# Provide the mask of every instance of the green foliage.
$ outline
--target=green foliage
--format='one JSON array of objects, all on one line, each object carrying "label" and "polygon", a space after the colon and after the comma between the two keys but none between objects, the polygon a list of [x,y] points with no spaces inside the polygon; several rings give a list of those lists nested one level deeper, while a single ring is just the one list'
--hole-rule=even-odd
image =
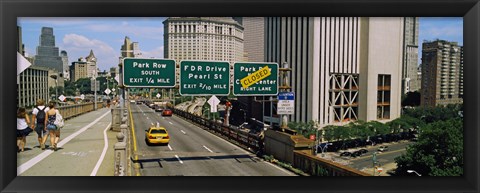
[{"label": "green foliage", "polygon": [[301,122],[290,122],[288,123],[288,127],[295,130],[297,133],[302,135],[306,137],[306,138],[310,138],[308,137],[313,134],[316,135],[317,130],[316,126],[316,122],[311,120],[307,123]]},{"label": "green foliage", "polygon": [[407,170],[414,170],[423,175],[434,176],[459,176],[463,175],[463,119],[458,118],[457,118],[431,123],[422,128],[422,133],[418,138],[418,142],[408,147],[406,154],[396,158],[395,160],[398,166],[395,172],[398,175],[407,175]]},{"label": "green foliage", "polygon": [[421,95],[418,91],[413,91],[415,92],[408,92],[404,98],[402,100],[402,106],[410,106],[415,107],[413,106],[418,106],[420,105]]}]

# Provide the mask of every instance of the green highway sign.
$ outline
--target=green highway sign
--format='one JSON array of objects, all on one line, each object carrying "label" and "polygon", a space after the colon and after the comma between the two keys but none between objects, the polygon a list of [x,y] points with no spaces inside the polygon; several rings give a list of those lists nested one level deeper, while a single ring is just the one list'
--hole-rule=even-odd
[{"label": "green highway sign", "polygon": [[230,91],[230,65],[228,62],[210,61],[181,61],[180,66],[180,78],[179,93],[182,95],[194,95],[198,96],[213,95],[229,95]]},{"label": "green highway sign", "polygon": [[259,96],[278,95],[278,77],[279,69],[277,63],[246,62],[239,62],[234,64],[233,87],[233,94],[236,96]]},{"label": "green highway sign", "polygon": [[174,87],[176,83],[175,72],[176,65],[175,60],[165,59],[157,59],[135,58],[124,58],[122,64],[123,62],[123,82],[126,87],[152,87],[167,88]]}]

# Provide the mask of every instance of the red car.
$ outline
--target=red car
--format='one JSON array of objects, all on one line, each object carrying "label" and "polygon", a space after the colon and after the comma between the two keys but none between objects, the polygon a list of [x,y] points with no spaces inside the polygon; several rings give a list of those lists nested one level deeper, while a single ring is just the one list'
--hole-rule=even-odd
[{"label": "red car", "polygon": [[164,109],[162,112],[162,116],[172,116],[173,113],[171,109]]}]

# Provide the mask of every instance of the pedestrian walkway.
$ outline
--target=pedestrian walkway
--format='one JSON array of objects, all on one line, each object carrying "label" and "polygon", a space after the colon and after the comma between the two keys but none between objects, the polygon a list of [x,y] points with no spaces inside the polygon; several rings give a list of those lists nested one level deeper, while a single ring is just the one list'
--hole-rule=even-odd
[{"label": "pedestrian walkway", "polygon": [[25,151],[17,154],[17,176],[114,176],[114,171],[113,158],[114,152],[113,145],[117,142],[116,135],[119,133],[110,130],[112,117],[109,109],[103,108],[66,120],[64,128],[62,128],[60,140],[58,144],[58,150],[54,151],[48,148],[50,144],[50,139],[48,138],[46,144],[48,149],[42,150],[38,145],[37,134],[34,132],[27,136],[27,142]]}]

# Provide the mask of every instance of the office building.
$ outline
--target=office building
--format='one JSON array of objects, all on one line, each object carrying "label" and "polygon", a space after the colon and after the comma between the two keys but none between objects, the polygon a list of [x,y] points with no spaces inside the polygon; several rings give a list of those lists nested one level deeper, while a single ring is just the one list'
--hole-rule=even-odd
[{"label": "office building", "polygon": [[[400,109],[404,30],[404,18],[325,17],[273,17],[266,19],[266,54],[264,59],[268,62],[287,63],[292,70],[289,82],[291,89],[295,94],[295,109],[294,114],[289,116],[290,121],[300,122],[317,121],[321,127],[334,124],[345,124],[351,121],[360,120],[370,121],[375,120],[384,122],[400,117]],[[264,104],[265,118],[274,122],[279,120],[267,118],[271,116],[276,117],[275,108],[269,108],[269,103]],[[269,109],[274,109],[271,113]]]},{"label": "office building", "polygon": [[[49,102],[49,87],[48,83],[49,77],[49,72],[48,68],[44,67],[31,65],[23,71],[17,76],[17,89],[16,93],[17,97],[17,107],[23,107],[30,108],[36,105],[36,99],[43,99]],[[21,27],[17,27],[18,38],[17,45],[17,52],[21,54],[31,63],[33,63],[34,59],[30,57],[25,56],[25,52],[24,45],[22,41],[22,32]]]},{"label": "office building", "polygon": [[418,85],[417,80],[418,80],[417,76],[418,60],[418,50],[419,18],[417,17],[404,17],[404,42],[403,61],[402,66],[403,64],[402,77],[402,94],[406,94],[408,92],[418,91],[420,89],[414,85]]},{"label": "office building", "polygon": [[66,51],[64,50],[63,49],[60,53],[61,59],[62,57],[63,69],[63,76],[64,80],[70,80],[70,75],[69,66],[68,55]]},{"label": "office building", "polygon": [[137,42],[132,42],[128,36],[127,35],[124,39],[124,43],[121,47],[121,55],[120,59],[127,57],[140,58],[142,57],[142,54],[139,47],[139,43]]},{"label": "office building", "polygon": [[97,65],[97,59],[94,54],[93,51],[94,50],[91,50],[88,56],[85,57],[85,61],[87,62],[87,73],[89,78],[98,77],[98,73],[99,71]]},{"label": "office building", "polygon": [[88,68],[88,64],[86,60],[82,57],[77,60],[79,61],[72,62],[72,64],[70,68],[70,72],[72,76],[73,77],[71,77],[73,81],[77,81],[78,79],[85,78],[89,78]]},{"label": "office building", "polygon": [[[265,59],[265,17],[233,17],[234,20],[244,27],[244,55],[245,61],[250,62],[263,62]],[[246,117],[251,117],[257,120],[262,120],[262,111],[256,110],[260,103],[256,102],[253,97],[240,96],[238,99],[240,107],[238,108],[243,110],[240,112],[231,111],[232,116],[238,115],[238,119],[244,119],[244,113],[246,113]]]},{"label": "office building", "polygon": [[244,46],[243,27],[237,22],[230,17],[170,17],[163,22],[164,26],[164,58],[173,59],[178,63],[182,60],[209,60],[233,62],[240,61],[244,61]]},{"label": "office building", "polygon": [[451,42],[444,40],[436,40],[434,41],[424,41],[422,45],[422,78],[421,101],[421,105],[427,107],[433,107],[440,105],[463,103],[463,47],[459,46],[457,42]]},{"label": "office building", "polygon": [[36,52],[37,52],[35,58],[35,65],[46,67],[52,69],[53,69],[57,72],[62,72],[63,70],[63,64],[62,59],[59,55],[59,48],[55,46],[55,37],[53,34],[53,28],[47,27],[42,27],[40,38],[40,45],[37,47]]}]

